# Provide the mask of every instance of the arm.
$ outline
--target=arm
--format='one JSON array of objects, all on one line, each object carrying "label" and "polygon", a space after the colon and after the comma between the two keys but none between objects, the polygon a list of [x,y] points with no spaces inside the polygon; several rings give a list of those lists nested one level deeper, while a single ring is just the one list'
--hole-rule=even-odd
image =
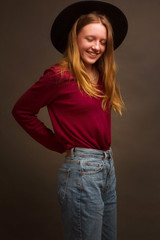
[{"label": "arm", "polygon": [[52,69],[45,72],[45,73],[34,85],[25,92],[17,102],[14,107],[12,111],[12,113],[17,122],[20,124],[29,135],[41,144],[51,150],[61,153],[63,153],[65,150],[61,144],[57,140],[55,134],[40,121],[37,117],[37,115],[40,109],[41,108],[50,103],[53,102],[56,97],[58,93],[57,88],[58,88],[57,81],[57,76]]}]

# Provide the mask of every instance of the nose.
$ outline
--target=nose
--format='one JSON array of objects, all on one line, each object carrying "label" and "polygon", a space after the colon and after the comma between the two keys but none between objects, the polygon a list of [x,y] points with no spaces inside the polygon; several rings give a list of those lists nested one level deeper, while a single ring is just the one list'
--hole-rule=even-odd
[{"label": "nose", "polygon": [[100,43],[97,41],[93,44],[92,49],[98,51],[100,50]]}]

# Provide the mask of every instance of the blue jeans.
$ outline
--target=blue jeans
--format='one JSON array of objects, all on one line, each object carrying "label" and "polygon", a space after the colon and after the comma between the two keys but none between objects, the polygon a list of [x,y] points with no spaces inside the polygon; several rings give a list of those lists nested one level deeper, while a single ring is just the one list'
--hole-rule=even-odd
[{"label": "blue jeans", "polygon": [[57,182],[57,188],[58,198],[61,205],[64,234],[66,240],[116,240],[116,203],[117,199],[116,194],[116,181],[114,165],[111,149],[107,151],[103,151],[94,149],[82,148],[71,148],[71,157],[66,157],[64,162],[59,170]]}]

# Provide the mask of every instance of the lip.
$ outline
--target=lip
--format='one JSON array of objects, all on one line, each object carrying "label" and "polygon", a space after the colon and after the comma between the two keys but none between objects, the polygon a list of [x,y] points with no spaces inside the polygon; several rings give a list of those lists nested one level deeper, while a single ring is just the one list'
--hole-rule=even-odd
[{"label": "lip", "polygon": [[99,55],[99,53],[91,52],[87,51],[87,54],[92,58],[97,58]]}]

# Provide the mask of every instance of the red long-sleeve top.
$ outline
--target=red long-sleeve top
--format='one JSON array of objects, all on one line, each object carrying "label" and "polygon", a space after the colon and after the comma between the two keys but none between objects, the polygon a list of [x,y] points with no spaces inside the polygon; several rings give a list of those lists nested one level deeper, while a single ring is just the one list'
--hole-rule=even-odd
[{"label": "red long-sleeve top", "polygon": [[[25,92],[15,105],[12,111],[13,116],[22,127],[37,141],[49,149],[61,153],[73,147],[80,147],[104,150],[108,150],[111,143],[111,116],[109,107],[109,103],[107,103],[107,109],[105,112],[101,106],[102,98],[95,98],[88,95],[82,90],[79,89],[75,77],[73,76],[67,71],[62,74],[57,69],[59,67],[55,65],[45,71],[43,76],[31,87]],[[37,115],[40,109],[45,106],[47,106],[50,118],[53,126],[54,132],[45,126],[43,122],[38,119]],[[99,78],[99,87],[103,90],[102,82]]]}]

